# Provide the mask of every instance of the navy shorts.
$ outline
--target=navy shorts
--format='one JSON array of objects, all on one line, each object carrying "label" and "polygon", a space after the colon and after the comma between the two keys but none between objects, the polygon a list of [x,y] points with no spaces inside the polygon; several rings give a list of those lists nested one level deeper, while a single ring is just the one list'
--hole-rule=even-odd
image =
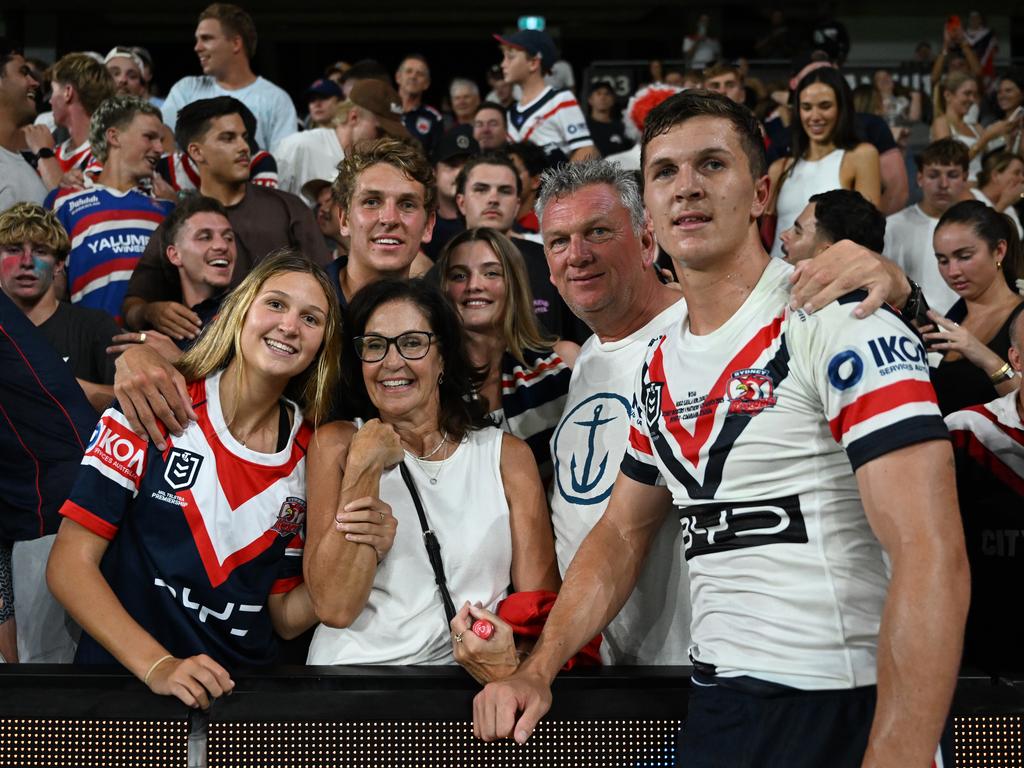
[{"label": "navy shorts", "polygon": [[[859,768],[865,752],[875,710],[876,690],[874,686],[840,690],[806,691],[748,678],[714,678],[695,672],[686,719],[679,737],[677,765],[687,768]],[[942,747],[944,766],[952,767],[952,750],[947,727]]]}]

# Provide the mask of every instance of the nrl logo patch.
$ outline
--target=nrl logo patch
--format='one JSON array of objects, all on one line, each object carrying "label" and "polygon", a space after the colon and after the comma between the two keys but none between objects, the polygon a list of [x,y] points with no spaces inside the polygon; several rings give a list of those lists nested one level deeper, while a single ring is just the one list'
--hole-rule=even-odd
[{"label": "nrl logo patch", "polygon": [[643,404],[644,410],[644,414],[648,427],[652,428],[656,425],[661,414],[660,407],[662,398],[661,396],[663,384],[660,382],[649,382],[645,384],[643,392],[644,400]]},{"label": "nrl logo patch", "polygon": [[192,487],[196,481],[203,459],[201,455],[179,448],[173,448],[168,458],[164,474],[164,478],[170,488],[175,491],[181,491]]}]

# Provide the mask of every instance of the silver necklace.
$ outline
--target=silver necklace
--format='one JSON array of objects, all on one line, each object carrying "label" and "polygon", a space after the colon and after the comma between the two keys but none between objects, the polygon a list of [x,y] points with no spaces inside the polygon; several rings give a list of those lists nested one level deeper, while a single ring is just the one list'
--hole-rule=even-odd
[{"label": "silver necklace", "polygon": [[432,476],[423,464],[426,460],[437,454],[448,442],[448,436],[445,431],[442,435],[441,440],[435,448],[427,454],[420,456],[413,455],[414,457],[421,466],[431,485],[436,485],[440,474],[443,470],[445,463],[443,459],[435,462],[425,462],[431,464],[435,464],[439,467]]}]

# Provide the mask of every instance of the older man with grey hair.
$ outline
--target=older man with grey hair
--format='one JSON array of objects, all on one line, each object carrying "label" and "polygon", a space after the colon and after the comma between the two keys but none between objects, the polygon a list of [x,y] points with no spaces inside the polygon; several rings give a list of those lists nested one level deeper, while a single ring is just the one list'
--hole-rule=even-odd
[{"label": "older man with grey hair", "polygon": [[[563,165],[544,174],[537,206],[552,279],[566,303],[595,333],[583,346],[575,364],[566,405],[551,444],[555,474],[550,500],[559,567],[563,576],[580,545],[605,510],[626,447],[630,418],[630,400],[636,373],[649,340],[680,321],[685,307],[680,292],[660,283],[656,266],[657,248],[634,174],[602,160]],[[688,664],[690,610],[678,521],[666,521],[657,537],[631,597],[605,631],[601,654],[607,664]]]},{"label": "older man with grey hair", "polygon": [[452,80],[449,87],[449,96],[452,112],[456,125],[472,125],[476,111],[481,101],[478,85],[473,81],[466,78],[458,77]]}]

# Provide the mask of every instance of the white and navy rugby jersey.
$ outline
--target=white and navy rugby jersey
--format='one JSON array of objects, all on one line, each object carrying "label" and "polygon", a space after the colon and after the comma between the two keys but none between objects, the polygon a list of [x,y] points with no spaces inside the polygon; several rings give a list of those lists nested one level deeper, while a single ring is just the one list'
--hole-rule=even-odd
[{"label": "white and navy rugby jersey", "polygon": [[151,198],[135,190],[123,192],[100,184],[83,189],[56,189],[47,196],[46,206],[52,209],[71,240],[71,249],[67,262],[68,289],[72,303],[105,310],[120,323],[120,313],[130,277],[153,232],[174,208],[173,202]]},{"label": "white and navy rugby jersey", "polygon": [[549,87],[539,96],[527,105],[514,104],[508,109],[507,125],[509,143],[529,141],[541,147],[548,155],[560,150],[568,159],[574,151],[593,145],[585,118],[574,95],[565,89],[557,91]]},{"label": "white and navy rugby jersey", "polygon": [[[105,411],[87,448],[78,478],[60,513],[109,541],[100,570],[129,614],[176,657],[206,653],[225,666],[271,663],[276,651],[266,604],[270,594],[288,592],[302,582],[302,553],[306,504],[305,453],[312,430],[293,403],[292,427],[285,449],[272,455],[255,452],[237,442],[227,429],[219,400],[219,373],[188,387],[198,419],[179,437],[170,436],[164,453],[129,430],[125,416],[115,407]],[[115,663],[113,658],[90,637],[83,635],[76,657],[76,663]]]},{"label": "white and navy rugby jersey", "polygon": [[726,676],[746,675],[803,689],[847,688],[875,683],[877,637],[888,581],[881,548],[866,519],[853,472],[865,463],[911,443],[948,438],[930,381],[924,347],[893,311],[883,309],[868,319],[854,320],[849,314],[861,295],[848,297],[812,315],[787,309],[789,265],[773,259],[740,310],[715,332],[702,336],[690,334],[685,314],[679,326],[651,342],[637,382],[629,447],[621,465],[623,472],[639,482],[667,484],[680,511],[692,602],[692,657]]}]

